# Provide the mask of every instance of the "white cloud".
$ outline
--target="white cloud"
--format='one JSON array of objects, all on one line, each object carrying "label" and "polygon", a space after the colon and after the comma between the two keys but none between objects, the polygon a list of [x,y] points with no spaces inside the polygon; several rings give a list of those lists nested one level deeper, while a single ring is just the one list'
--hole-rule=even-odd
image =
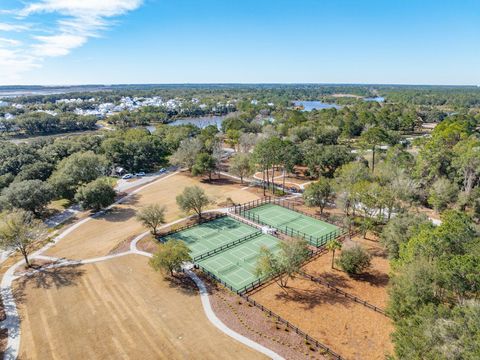
[{"label": "white cloud", "polygon": [[19,46],[21,43],[21,41],[13,39],[0,37],[0,44],[5,44],[13,46]]},{"label": "white cloud", "polygon": [[27,30],[31,27],[29,25],[17,24],[4,23],[0,23],[0,31],[14,32],[18,32]]},{"label": "white cloud", "polygon": [[[0,38],[0,77],[14,75],[39,67],[46,58],[68,55],[73,49],[83,46],[91,37],[98,37],[101,31],[112,25],[115,17],[123,15],[140,7],[144,0],[42,0],[33,2],[14,12],[16,23],[0,23],[0,31],[11,32],[25,32],[30,29],[35,29],[35,32],[29,33],[29,41],[20,49],[11,50],[11,47],[20,45],[20,42],[14,39]],[[40,17],[44,14],[54,15],[55,19],[52,29],[52,23],[32,27],[27,24],[17,24],[18,21],[24,21],[33,16]]]},{"label": "white cloud", "polygon": [[34,37],[39,41],[39,44],[33,45],[34,54],[40,57],[55,57],[67,55],[72,49],[82,46],[88,39],[84,36],[79,36],[71,34],[63,33],[59,35],[45,36],[38,36]]}]

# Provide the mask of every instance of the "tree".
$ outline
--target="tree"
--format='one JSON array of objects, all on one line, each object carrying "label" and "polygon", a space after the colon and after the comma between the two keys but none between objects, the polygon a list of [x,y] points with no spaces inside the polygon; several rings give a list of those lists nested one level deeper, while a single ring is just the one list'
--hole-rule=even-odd
[{"label": "tree", "polygon": [[331,181],[327,178],[321,177],[318,181],[309,185],[305,190],[303,197],[307,205],[312,207],[317,206],[320,210],[321,215],[325,207],[332,201],[333,189],[331,185]]},{"label": "tree", "polygon": [[261,248],[259,257],[256,264],[256,272],[257,276],[275,277],[275,280],[282,289],[287,287],[288,278],[289,279],[293,278],[295,274],[299,272],[303,263],[310,255],[309,244],[304,240],[295,240],[288,242],[280,242],[281,249],[277,254],[265,247]]},{"label": "tree", "polygon": [[190,262],[192,259],[190,255],[191,251],[182,240],[170,240],[165,243],[160,244],[158,250],[149,261],[150,266],[157,271],[162,271],[169,272],[171,276],[174,276],[174,271],[180,271],[182,264],[186,262]]},{"label": "tree", "polygon": [[336,170],[338,168],[354,159],[354,157],[348,147],[341,145],[321,145],[314,143],[311,141],[306,141],[303,145],[303,151],[306,164],[307,165],[312,176],[320,176],[333,177]]},{"label": "tree", "polygon": [[458,187],[447,179],[445,178],[440,178],[433,184],[429,192],[428,203],[433,206],[436,211],[440,212],[444,210],[451,204],[456,200],[458,193]]},{"label": "tree", "polygon": [[361,142],[372,149],[372,173],[374,173],[375,167],[375,162],[376,148],[380,145],[391,142],[391,137],[387,131],[380,127],[372,127],[362,133],[361,138]]},{"label": "tree", "polygon": [[97,155],[91,151],[75,153],[64,159],[58,164],[57,168],[49,179],[49,183],[53,185],[55,192],[57,196],[69,199],[73,199],[78,188],[98,178],[99,177],[107,175],[109,171],[109,164],[105,157],[101,155]]},{"label": "tree", "polygon": [[211,182],[212,178],[212,172],[216,170],[217,164],[216,160],[213,157],[213,156],[207,153],[201,153],[197,155],[195,163],[192,168],[192,175],[196,176],[201,175],[208,174],[209,179]]},{"label": "tree", "polygon": [[477,234],[474,223],[470,216],[461,211],[447,210],[441,214],[442,223],[438,226],[434,227],[430,226],[425,226],[405,244],[400,249],[399,263],[403,264],[415,262],[416,259],[424,258],[432,261],[441,257],[468,254],[471,250],[472,244],[477,244],[479,240]]},{"label": "tree", "polygon": [[337,203],[342,206],[347,216],[349,215],[351,208],[353,211],[354,216],[358,200],[358,195],[356,189],[359,183],[370,181],[370,175],[367,167],[364,163],[356,162],[352,162],[344,165],[335,172],[335,185],[337,197]]},{"label": "tree", "polygon": [[112,181],[107,178],[99,178],[91,182],[80,187],[77,191],[75,195],[75,200],[79,202],[83,209],[91,209],[96,212],[97,211],[112,204],[115,201],[116,193],[112,185]]},{"label": "tree", "polygon": [[106,157],[112,161],[113,165],[122,167],[126,169],[130,172],[151,171],[166,163],[166,157],[169,150],[163,139],[156,135],[150,133],[146,128],[136,128],[123,131],[110,132],[102,144],[102,149]]},{"label": "tree", "polygon": [[14,182],[7,188],[2,191],[2,199],[7,208],[19,208],[33,213],[38,216],[44,210],[46,206],[53,198],[53,189],[49,184],[40,180],[27,180],[19,182]]},{"label": "tree", "polygon": [[354,275],[359,274],[365,271],[370,265],[371,257],[365,249],[358,245],[356,245],[347,249],[343,249],[339,259],[337,259],[336,264],[349,275]]},{"label": "tree", "polygon": [[422,226],[433,226],[426,215],[406,212],[407,213],[401,213],[389,220],[387,224],[383,227],[382,232],[379,240],[386,249],[390,259],[398,259],[401,245],[407,243],[409,239],[416,235],[420,231]]},{"label": "tree", "polygon": [[416,176],[423,179],[427,183],[431,184],[436,178],[443,177],[452,178],[452,170],[456,170],[452,166],[452,161],[454,157],[453,148],[458,142],[467,138],[471,132],[468,125],[465,121],[458,121],[453,118],[446,119],[436,126],[428,140],[420,150],[417,159]]},{"label": "tree", "polygon": [[332,254],[332,257],[331,268],[334,269],[335,251],[341,249],[342,245],[338,240],[334,239],[333,240],[329,240],[326,244],[326,249],[330,252],[331,250]]},{"label": "tree", "polygon": [[176,201],[181,210],[187,213],[194,212],[198,215],[199,219],[203,218],[202,217],[202,212],[205,207],[210,204],[210,200],[207,196],[204,190],[197,186],[193,186],[189,187],[186,187],[183,192],[176,197]]},{"label": "tree", "polygon": [[143,223],[144,226],[150,228],[153,235],[157,235],[157,230],[160,225],[165,223],[165,217],[166,207],[158,204],[151,204],[142,208],[137,215],[137,220]]},{"label": "tree", "polygon": [[454,146],[453,151],[454,157],[452,161],[453,166],[457,169],[458,175],[463,179],[463,190],[468,196],[471,192],[473,187],[480,177],[480,140],[473,136],[465,140],[459,142]]},{"label": "tree", "polygon": [[26,263],[27,267],[31,267],[28,256],[33,244],[37,241],[42,239],[47,234],[47,230],[43,222],[35,218],[32,213],[22,210],[17,209],[5,215],[0,221],[0,246],[4,249],[9,249],[13,248],[21,252]]},{"label": "tree", "polygon": [[240,130],[230,129],[226,131],[226,137],[225,142],[229,145],[236,151],[239,141],[241,134]]},{"label": "tree", "polygon": [[53,170],[53,165],[47,162],[40,161],[32,164],[25,165],[16,177],[15,181],[32,180],[39,180],[46,181],[51,174]]},{"label": "tree", "polygon": [[282,152],[280,158],[281,165],[283,166],[283,175],[282,188],[285,192],[285,180],[288,173],[293,173],[296,165],[298,165],[301,161],[302,155],[300,150],[297,145],[290,141],[286,140],[283,144]]},{"label": "tree", "polygon": [[398,359],[406,359],[444,360],[459,359],[472,360],[480,358],[480,343],[479,339],[480,329],[480,303],[474,299],[450,308],[444,305],[434,306],[430,305],[422,307],[412,316],[396,322],[396,329],[392,335],[395,345],[395,352]]},{"label": "tree", "polygon": [[237,153],[232,159],[230,165],[230,172],[234,175],[240,177],[242,185],[244,177],[251,175],[254,171],[254,167],[253,167],[251,159],[251,155],[243,153]]},{"label": "tree", "polygon": [[250,151],[255,145],[258,141],[258,135],[251,133],[241,133],[238,143],[240,150],[241,151],[245,153],[249,153]]},{"label": "tree", "polygon": [[191,171],[196,161],[198,154],[202,152],[203,148],[203,143],[197,138],[190,138],[182,141],[176,152],[172,155],[170,160],[172,164],[184,167]]}]

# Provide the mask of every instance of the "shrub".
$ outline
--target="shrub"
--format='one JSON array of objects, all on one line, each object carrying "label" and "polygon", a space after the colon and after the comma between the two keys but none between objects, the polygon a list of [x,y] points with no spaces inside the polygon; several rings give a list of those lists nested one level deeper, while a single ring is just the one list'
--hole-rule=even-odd
[{"label": "shrub", "polygon": [[366,270],[370,265],[371,258],[369,254],[360,246],[357,245],[351,248],[343,250],[340,256],[337,260],[336,263],[339,267],[350,275],[359,274]]}]

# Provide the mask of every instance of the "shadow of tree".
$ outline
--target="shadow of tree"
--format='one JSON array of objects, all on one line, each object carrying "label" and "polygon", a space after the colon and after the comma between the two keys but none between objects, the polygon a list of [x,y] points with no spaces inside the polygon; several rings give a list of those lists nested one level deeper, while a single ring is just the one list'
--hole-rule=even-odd
[{"label": "shadow of tree", "polygon": [[138,194],[132,194],[127,198],[121,201],[120,204],[129,205],[138,205],[140,197]]},{"label": "shadow of tree", "polygon": [[188,275],[181,273],[173,277],[168,275],[164,277],[169,283],[169,287],[180,291],[186,295],[194,296],[198,295],[198,288],[192,279]]},{"label": "shadow of tree", "polygon": [[351,284],[350,286],[349,281],[344,275],[330,272],[322,272],[324,273],[316,274],[318,273],[312,274],[312,275],[316,277],[325,282],[327,282],[331,285],[336,287],[345,288],[351,288]]},{"label": "shadow of tree", "polygon": [[48,289],[53,288],[51,287],[59,288],[67,286],[75,286],[78,280],[85,272],[85,271],[80,264],[78,265],[72,265],[53,268],[44,268],[37,272],[31,275],[27,275],[17,280],[16,284],[13,288],[13,292],[16,302],[21,303],[25,300],[25,291],[28,286],[32,286],[37,288]]},{"label": "shadow of tree", "polygon": [[279,292],[274,296],[278,300],[288,302],[294,302],[303,306],[303,309],[308,310],[315,308],[315,307],[323,304],[338,305],[342,305],[349,308],[352,305],[350,300],[333,292],[325,286],[311,282],[309,288],[303,288],[290,286],[286,290],[286,292]]},{"label": "shadow of tree", "polygon": [[122,208],[115,206],[117,207],[115,207],[111,209],[103,215],[95,218],[105,220],[111,222],[123,222],[128,220],[132,218],[136,215],[136,211],[134,209],[130,208]]},{"label": "shadow of tree", "polygon": [[203,183],[207,183],[210,185],[219,185],[217,186],[228,185],[237,184],[236,182],[228,178],[223,177],[221,178],[212,178],[212,180],[209,180],[208,177],[206,178],[202,178],[200,181]]},{"label": "shadow of tree", "polygon": [[367,282],[373,286],[380,287],[386,287],[389,281],[389,277],[388,274],[382,273],[378,271],[373,270],[366,273],[361,274],[357,275],[352,275],[351,278],[358,281]]}]

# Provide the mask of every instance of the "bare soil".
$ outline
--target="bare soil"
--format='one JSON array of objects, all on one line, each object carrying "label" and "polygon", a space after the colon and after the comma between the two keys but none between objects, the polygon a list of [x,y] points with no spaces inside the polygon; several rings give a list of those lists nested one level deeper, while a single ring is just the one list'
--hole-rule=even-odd
[{"label": "bare soil", "polygon": [[393,348],[390,337],[393,328],[390,319],[379,313],[375,312],[336,293],[324,286],[302,278],[298,277],[289,282],[287,292],[274,283],[265,286],[251,296],[257,301],[290,322],[347,359],[384,359],[386,354],[391,353]]},{"label": "bare soil", "polygon": [[[349,276],[344,272],[338,269],[331,269],[332,253],[326,253],[305,265],[304,270],[307,273],[329,283],[334,286],[339,288],[350,294],[358,297],[380,308],[385,308],[388,300],[387,288],[389,279],[390,266],[385,252],[378,242],[364,239],[359,236],[355,236],[350,242],[345,243],[345,246],[351,246],[357,244],[365,248],[371,254],[371,266],[364,274],[355,276]],[[341,253],[341,249],[335,252],[336,259]]]},{"label": "bare soil", "polygon": [[319,349],[309,343],[302,337],[270,317],[260,309],[252,305],[239,296],[226,289],[217,283],[210,280],[200,273],[209,290],[209,294],[213,309],[217,316],[229,327],[239,333],[267,347],[287,359],[295,360],[308,359],[328,359],[328,356],[323,355],[323,349]]},{"label": "bare soil", "polygon": [[185,359],[190,358],[213,359],[264,359],[264,356],[237,342],[221,332],[210,323],[204,314],[196,286],[188,278],[166,279],[160,274],[153,271],[147,264],[148,259],[137,255],[129,255],[100,263],[52,269],[15,281],[14,288],[21,318],[21,336],[20,359],[116,359],[120,358],[141,359]]}]

